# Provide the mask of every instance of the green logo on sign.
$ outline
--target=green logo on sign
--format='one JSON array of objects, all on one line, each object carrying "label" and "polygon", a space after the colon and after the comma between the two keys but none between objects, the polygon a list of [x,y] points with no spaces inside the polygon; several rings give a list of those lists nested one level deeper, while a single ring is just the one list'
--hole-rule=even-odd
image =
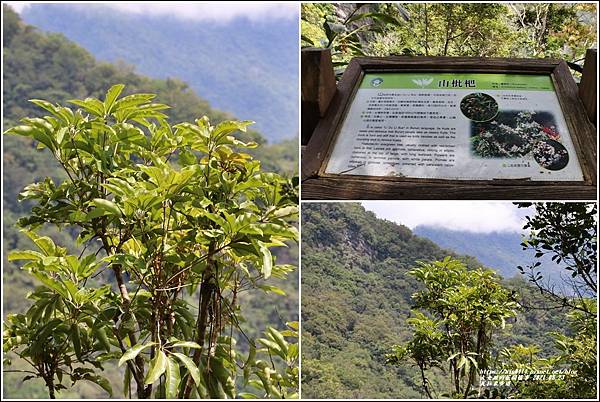
[{"label": "green logo on sign", "polygon": [[419,79],[414,79],[411,81],[420,87],[423,88],[430,85],[433,81],[433,78],[429,77],[425,78]]},{"label": "green logo on sign", "polygon": [[378,77],[372,80],[371,83],[373,87],[378,87],[383,83],[383,79]]}]

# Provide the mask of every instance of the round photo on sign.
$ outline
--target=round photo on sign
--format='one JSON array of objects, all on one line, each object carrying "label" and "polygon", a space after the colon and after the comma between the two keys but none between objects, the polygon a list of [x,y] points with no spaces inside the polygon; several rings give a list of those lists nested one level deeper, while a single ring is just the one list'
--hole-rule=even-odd
[{"label": "round photo on sign", "polygon": [[544,168],[550,170],[560,170],[567,166],[569,159],[568,151],[562,144],[555,140],[550,139],[546,139],[537,142],[534,146],[533,155],[538,164]]},{"label": "round photo on sign", "polygon": [[460,107],[463,114],[465,116],[471,120],[477,122],[485,122],[493,119],[498,113],[498,104],[494,98],[488,94],[477,92],[479,93],[472,93],[467,95],[461,100]]}]

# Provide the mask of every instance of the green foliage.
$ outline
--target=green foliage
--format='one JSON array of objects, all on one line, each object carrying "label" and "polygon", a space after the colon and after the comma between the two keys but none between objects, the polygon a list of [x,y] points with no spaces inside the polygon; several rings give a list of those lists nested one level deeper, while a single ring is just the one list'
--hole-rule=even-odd
[{"label": "green foliage", "polygon": [[[252,121],[223,121],[213,127],[207,117],[171,126],[166,120],[166,105],[153,102],[155,94],[132,94],[120,97],[125,85],[113,85],[104,97],[70,101],[77,109],[39,100],[31,101],[48,113],[42,118],[25,118],[4,133],[33,139],[39,148],[48,150],[64,170],[65,180],[47,178],[27,186],[19,198],[34,205],[29,215],[17,221],[38,249],[12,252],[9,259],[29,261],[21,267],[42,283],[31,296],[33,304],[26,313],[9,316],[4,334],[5,348],[29,362],[35,375],[44,380],[52,398],[56,390],[63,389],[62,378],[68,375],[73,383],[82,380],[92,381],[111,393],[108,381],[97,374],[104,362],[120,360],[119,364],[126,365],[124,395],[130,395],[130,382],[135,385],[138,398],[172,396],[235,397],[238,365],[243,359],[232,336],[243,320],[238,295],[244,291],[260,289],[270,277],[284,279],[294,267],[276,263],[270,249],[296,240],[297,190],[291,180],[260,170],[260,163],[242,150],[258,144],[236,138]],[[36,235],[36,229],[49,224],[76,230],[80,253],[74,256],[45,236]],[[89,284],[87,279],[110,270],[117,286]],[[196,304],[190,303],[186,293],[199,295]],[[196,317],[189,312],[192,307],[199,311]]]},{"label": "green foliage", "polygon": [[[206,115],[215,123],[234,118],[231,114],[212,108],[207,100],[200,97],[185,83],[173,78],[162,80],[148,78],[134,72],[134,67],[122,63],[112,64],[96,61],[90,53],[60,35],[40,32],[31,25],[24,24],[12,9],[4,4],[3,32],[5,39],[3,45],[4,56],[3,99],[4,127],[15,125],[21,116],[39,116],[41,109],[27,99],[46,99],[54,103],[63,103],[70,99],[86,97],[100,97],[106,89],[116,82],[126,83],[125,94],[138,93],[156,93],[158,100],[171,106],[167,113],[172,122],[193,121],[197,116]],[[26,138],[4,138],[4,203],[14,213],[26,212],[26,204],[20,205],[16,203],[17,195],[25,185],[37,179],[40,171],[53,178],[62,178],[62,172],[56,168],[53,160],[46,154],[36,152],[32,141]],[[267,145],[263,135],[251,129],[242,135],[246,141],[252,141],[265,145],[248,151],[255,157],[266,162],[265,168],[290,175],[297,173],[297,142],[291,139],[280,144]]]},{"label": "green foliage", "polygon": [[517,267],[541,292],[547,295],[555,301],[577,309],[585,308],[586,304],[568,302],[572,295],[565,294],[546,284],[541,259],[545,256],[550,256],[552,261],[562,263],[568,276],[564,280],[570,280],[573,289],[580,298],[593,296],[597,295],[597,203],[519,203],[520,207],[535,207],[535,214],[527,217],[527,222],[522,229],[529,231],[529,235],[521,244],[524,250],[533,250],[537,261],[527,267]]},{"label": "green foliage", "polygon": [[[564,378],[551,381],[538,381],[513,384],[510,394],[525,398],[533,396],[543,398],[594,398],[597,391],[596,377],[597,365],[597,309],[596,305],[597,285],[597,205],[593,203],[518,203],[519,207],[535,207],[535,214],[526,217],[524,229],[529,231],[529,235],[522,244],[524,250],[533,250],[537,261],[530,265],[527,273],[523,267],[518,267],[537,288],[544,299],[547,310],[568,309],[566,317],[571,333],[552,332],[558,353],[541,360],[534,355],[538,352],[534,346],[517,345],[502,352],[504,366],[508,368],[523,368],[531,370],[563,368],[571,371]],[[570,282],[572,292],[567,292],[550,285],[543,280],[545,267],[539,259],[551,255],[551,260],[563,264],[564,269],[568,274],[564,280]]]},{"label": "green foliage", "polygon": [[[563,58],[569,61],[581,61],[587,49],[593,47],[596,40],[596,6],[591,4],[553,4],[549,3],[527,4],[514,3],[509,4],[480,3],[476,4],[440,3],[391,3],[369,4],[356,3],[334,5],[302,4],[302,26],[303,44],[307,45],[332,48],[335,61],[345,66],[351,57],[360,56],[419,55],[432,56],[541,57]],[[354,15],[361,20],[360,24],[353,20]]]},{"label": "green foliage", "polygon": [[[383,33],[387,26],[402,27],[402,18],[407,19],[404,9],[398,5],[390,6],[386,5],[357,3],[359,4],[341,4],[337,6],[337,11],[332,4],[302,4],[302,43],[305,45],[323,47],[331,49],[332,58],[335,66],[345,66],[353,56],[366,56],[364,51],[365,43],[365,35],[370,36],[376,33]],[[319,26],[324,34],[324,38],[320,37],[319,30],[315,28]]]},{"label": "green foliage", "polygon": [[423,390],[430,399],[439,394],[434,392],[427,377],[427,371],[433,368],[441,369],[448,363],[448,371],[453,390],[441,395],[456,398],[467,398],[476,394],[475,383],[479,371],[489,368],[493,344],[492,339],[495,332],[505,328],[507,319],[515,317],[519,306],[511,292],[499,283],[499,279],[493,271],[480,269],[470,270],[461,262],[448,256],[442,261],[421,264],[409,272],[426,287],[413,295],[415,316],[406,321],[413,329],[413,338],[405,344],[393,347],[393,352],[387,355],[388,363],[399,364],[409,358],[421,371]]},{"label": "green foliage", "polygon": [[[259,349],[252,343],[249,355],[244,365],[244,382],[260,392],[260,396],[249,392],[240,393],[240,397],[247,399],[266,398],[289,399],[297,399],[299,386],[299,370],[298,366],[299,348],[297,343],[299,322],[288,322],[286,330],[280,331],[270,327],[264,332],[265,338],[261,338],[257,341],[264,347]],[[278,371],[275,361],[280,361],[284,367]],[[285,338],[290,338],[295,341],[289,342]]]},{"label": "green foliage", "polygon": [[417,259],[442,258],[446,253],[427,240],[416,237],[405,227],[381,220],[355,203],[303,204],[302,212],[302,396],[309,398],[354,398],[419,397],[418,388],[411,383],[412,370],[400,367],[390,370],[385,368],[385,354],[390,346],[401,342],[409,335],[401,324],[402,318],[408,314],[410,294],[417,290],[415,280],[405,280],[405,272]]},{"label": "green foliage", "polygon": [[571,330],[574,335],[571,336],[556,332],[552,333],[559,352],[548,358],[541,358],[537,355],[540,349],[535,346],[515,345],[502,351],[500,358],[504,369],[522,369],[526,372],[539,372],[543,370],[550,370],[563,369],[566,373],[563,378],[541,381],[525,381],[512,384],[509,390],[505,391],[508,396],[519,398],[594,398],[596,394],[597,348],[597,316],[586,314],[585,311],[597,313],[595,301],[590,299],[583,301],[586,305],[567,314],[567,319]]}]

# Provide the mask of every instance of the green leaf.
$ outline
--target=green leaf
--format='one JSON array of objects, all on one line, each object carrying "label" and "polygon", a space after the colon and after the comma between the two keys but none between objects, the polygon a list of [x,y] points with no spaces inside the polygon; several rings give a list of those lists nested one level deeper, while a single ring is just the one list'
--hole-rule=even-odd
[{"label": "green leaf", "polygon": [[73,281],[67,279],[63,280],[62,281],[62,282],[69,293],[70,297],[71,295],[71,300],[75,300],[75,302],[79,302],[78,298],[79,294],[79,290],[77,286]]},{"label": "green leaf", "polygon": [[96,207],[92,209],[85,215],[84,220],[88,222],[91,221],[96,218],[106,215],[108,215],[108,213],[105,209],[97,208]]},{"label": "green leaf", "polygon": [[94,383],[98,385],[102,388],[112,397],[113,393],[112,388],[109,382],[106,378],[100,376],[88,374],[85,374],[84,379]]},{"label": "green leaf", "polygon": [[78,359],[81,360],[82,353],[81,342],[79,327],[77,323],[73,323],[71,326],[71,339],[73,343],[75,353]]},{"label": "green leaf", "polygon": [[107,212],[112,215],[121,216],[122,216],[122,213],[118,206],[113,202],[109,200],[97,198],[96,198],[91,202],[98,208]]},{"label": "green leaf", "polygon": [[115,102],[113,110],[116,111],[133,107],[149,102],[157,96],[155,94],[143,93],[137,93],[139,94],[134,94],[123,97]]},{"label": "green leaf", "polygon": [[471,356],[468,356],[469,362],[470,360],[472,365],[473,363],[473,365],[477,370],[478,368],[478,364],[475,358]]},{"label": "green leaf", "polygon": [[110,352],[111,348],[111,346],[106,333],[105,329],[101,327],[102,328],[97,328],[95,332],[99,342],[104,348],[107,352]]},{"label": "green leaf", "polygon": [[273,260],[272,257],[270,250],[263,243],[259,241],[258,243],[259,245],[259,250],[263,257],[262,271],[264,279],[267,279],[271,276]]},{"label": "green leaf", "polygon": [[126,365],[125,370],[123,385],[123,393],[124,397],[129,398],[131,397],[131,388],[130,390],[131,384],[131,370],[130,372],[128,365],[127,367]]},{"label": "green leaf", "polygon": [[259,285],[258,287],[264,291],[266,293],[267,293],[271,292],[282,296],[286,296],[286,295],[285,291],[275,286],[269,285]]},{"label": "green leaf", "polygon": [[31,272],[31,274],[39,280],[45,285],[56,292],[60,295],[65,299],[69,299],[69,294],[67,290],[64,285],[60,282],[52,278],[46,274],[42,272]]},{"label": "green leaf", "polygon": [[138,344],[136,345],[131,349],[125,352],[119,361],[118,364],[119,367],[124,363],[129,360],[133,359],[141,352],[145,349],[150,347],[156,344],[155,342],[149,342],[151,343],[143,344]]},{"label": "green leaf", "polygon": [[60,109],[65,109],[56,106],[44,100],[36,99],[31,99],[28,101],[46,110],[59,119],[63,120],[67,123],[69,123],[68,115],[64,114],[60,112]]},{"label": "green leaf", "polygon": [[201,349],[201,346],[195,342],[189,341],[178,341],[168,346],[173,347],[184,347],[196,349]]},{"label": "green leaf", "polygon": [[269,349],[269,351],[276,354],[284,360],[286,360],[287,354],[287,353],[283,351],[279,345],[275,342],[264,338],[262,338],[258,339],[258,341]]},{"label": "green leaf", "polygon": [[277,343],[282,351],[287,355],[288,344],[281,333],[275,329],[271,327],[268,327],[268,332],[271,336]]},{"label": "green leaf", "polygon": [[18,251],[12,251],[8,256],[8,261],[23,260],[39,260],[43,258],[43,256],[41,253],[29,250],[25,251],[20,251],[16,250]]},{"label": "green leaf", "polygon": [[281,208],[275,211],[273,215],[278,218],[280,218],[292,215],[297,216],[298,212],[298,207],[296,206],[289,206],[287,207]]},{"label": "green leaf", "polygon": [[165,381],[166,397],[168,399],[173,399],[177,398],[179,387],[181,380],[180,374],[179,363],[170,356],[167,361]]},{"label": "green leaf", "polygon": [[21,125],[12,128],[6,131],[5,130],[5,134],[13,135],[17,135],[21,136],[30,137],[36,140],[40,143],[44,145],[49,149],[53,151],[55,150],[55,146],[52,137],[45,131],[37,127],[30,125]]},{"label": "green leaf", "polygon": [[34,127],[27,125],[20,125],[11,128],[5,131],[5,134],[12,135],[16,135],[28,137],[33,137],[33,134],[36,129]]},{"label": "green leaf", "polygon": [[67,127],[63,127],[56,131],[56,140],[59,145],[63,143],[64,138],[67,132]]},{"label": "green leaf", "polygon": [[162,350],[158,350],[156,355],[150,363],[149,369],[146,375],[144,382],[146,385],[155,383],[165,371],[167,366],[167,358],[165,354]]},{"label": "green leaf", "polygon": [[68,100],[67,102],[74,104],[82,108],[89,113],[96,116],[101,117],[103,116],[104,108],[104,104],[97,99],[92,98],[88,98],[84,100]]},{"label": "green leaf", "polygon": [[104,103],[104,113],[106,114],[110,114],[111,112],[116,99],[121,93],[124,87],[124,85],[122,84],[118,84],[113,86],[108,90]]},{"label": "green leaf", "polygon": [[254,366],[255,365],[256,357],[256,347],[253,339],[252,341],[251,339],[249,347],[250,348],[248,357],[245,363],[244,362],[243,373],[244,383],[247,383],[250,375],[250,371],[253,365]]},{"label": "green leaf", "polygon": [[174,357],[175,356],[184,364],[197,386],[202,386],[201,376],[200,371],[194,363],[191,358],[181,353],[173,353]]},{"label": "green leaf", "polygon": [[246,132],[247,125],[248,126],[255,123],[253,121],[246,120],[248,121],[224,121],[218,124],[214,129],[212,134],[217,140],[233,132],[237,131]]},{"label": "green leaf", "polygon": [[33,232],[29,231],[23,231],[40,249],[46,256],[56,256],[56,246],[52,240],[52,239],[46,236],[39,236]]}]

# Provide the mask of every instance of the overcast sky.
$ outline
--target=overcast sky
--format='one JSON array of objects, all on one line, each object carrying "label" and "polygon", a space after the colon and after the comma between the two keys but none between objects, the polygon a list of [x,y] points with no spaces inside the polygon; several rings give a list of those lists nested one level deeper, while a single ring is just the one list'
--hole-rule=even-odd
[{"label": "overcast sky", "polygon": [[456,230],[486,233],[495,231],[502,232],[521,232],[523,224],[523,217],[527,213],[527,209],[519,209],[510,202],[449,201],[363,201],[363,205],[366,209],[374,212],[378,217],[402,224],[412,229],[418,225],[427,225]]},{"label": "overcast sky", "polygon": [[[105,5],[121,11],[140,14],[157,15],[168,15],[178,17],[184,19],[227,22],[238,17],[245,17],[254,21],[263,21],[269,19],[298,19],[298,5],[293,3],[267,3],[233,2],[225,4],[219,4],[215,2],[201,4],[195,3],[167,2],[169,3],[139,3],[109,3]],[[20,12],[26,7],[35,2],[11,2],[7,2],[15,11]],[[92,6],[90,3],[85,6]]]}]

